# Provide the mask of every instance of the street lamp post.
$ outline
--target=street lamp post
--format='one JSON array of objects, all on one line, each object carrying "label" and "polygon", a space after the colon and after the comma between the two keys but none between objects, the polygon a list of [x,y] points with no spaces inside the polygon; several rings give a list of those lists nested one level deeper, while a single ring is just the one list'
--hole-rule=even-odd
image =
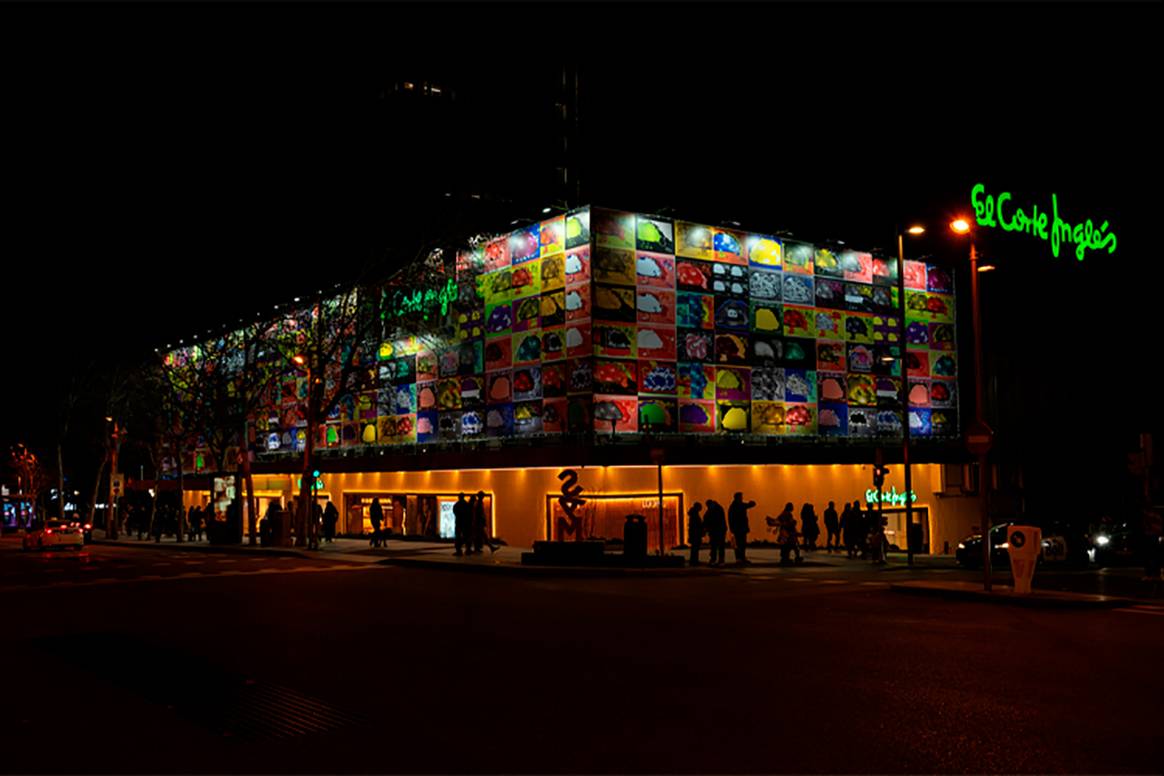
[{"label": "street lamp post", "polygon": [[[900,377],[901,381],[900,402],[902,409],[902,446],[905,498],[907,563],[912,567],[914,549],[912,541],[912,473],[910,461],[909,386],[907,362],[906,316],[904,268],[903,232],[898,228],[897,241],[898,252],[897,283],[899,295],[899,333]],[[908,229],[909,234],[919,235],[925,232],[922,226],[913,226]]]},{"label": "street lamp post", "polygon": [[[984,420],[982,360],[982,336],[978,273],[979,275],[978,256],[975,244],[971,239],[970,254],[971,286],[974,338],[975,408],[975,424],[966,434],[967,445],[978,458],[978,481],[983,552],[984,590],[988,592],[992,590],[990,519],[988,498],[989,482],[987,457],[992,439],[992,432]],[[970,225],[967,219],[958,219],[951,224],[951,229],[960,234],[970,233]]]}]

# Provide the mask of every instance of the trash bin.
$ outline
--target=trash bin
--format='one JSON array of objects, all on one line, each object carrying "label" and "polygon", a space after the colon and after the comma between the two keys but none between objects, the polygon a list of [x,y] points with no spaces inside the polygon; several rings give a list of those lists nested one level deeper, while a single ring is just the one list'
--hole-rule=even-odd
[{"label": "trash bin", "polygon": [[647,530],[646,517],[640,514],[626,515],[626,522],[624,528],[624,558],[629,560],[636,559],[645,559],[647,555]]}]

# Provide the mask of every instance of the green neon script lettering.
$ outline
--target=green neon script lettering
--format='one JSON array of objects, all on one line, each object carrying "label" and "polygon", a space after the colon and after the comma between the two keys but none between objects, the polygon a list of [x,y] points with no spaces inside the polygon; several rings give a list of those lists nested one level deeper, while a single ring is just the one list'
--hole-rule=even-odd
[{"label": "green neon script lettering", "polygon": [[1038,205],[1033,205],[1029,216],[1020,208],[1016,208],[1009,220],[1002,207],[1013,199],[1011,192],[1002,192],[995,197],[986,193],[984,184],[978,183],[971,190],[971,202],[979,226],[1000,227],[1006,232],[1022,232],[1049,242],[1053,257],[1058,258],[1061,246],[1065,243],[1075,244],[1075,256],[1078,261],[1083,261],[1088,250],[1097,251],[1106,249],[1109,254],[1114,253],[1118,244],[1115,232],[1108,232],[1110,222],[1105,219],[1097,229],[1092,219],[1086,219],[1073,226],[1059,215],[1057,193],[1051,193],[1051,212],[1040,211]]}]

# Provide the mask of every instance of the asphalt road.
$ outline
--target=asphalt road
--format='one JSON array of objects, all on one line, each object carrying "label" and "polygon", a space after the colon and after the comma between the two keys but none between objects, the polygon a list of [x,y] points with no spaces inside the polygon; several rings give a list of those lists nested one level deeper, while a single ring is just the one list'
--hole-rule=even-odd
[{"label": "asphalt road", "polygon": [[749,569],[748,573],[657,579],[529,579],[325,561],[100,547],[74,556],[23,554],[6,541],[0,551],[3,675],[0,694],[0,747],[3,772],[298,773],[347,772],[850,772],[1160,772],[1164,711],[1164,607],[1148,603],[1102,611],[1044,611],[891,594],[887,582],[899,575],[863,569]]}]

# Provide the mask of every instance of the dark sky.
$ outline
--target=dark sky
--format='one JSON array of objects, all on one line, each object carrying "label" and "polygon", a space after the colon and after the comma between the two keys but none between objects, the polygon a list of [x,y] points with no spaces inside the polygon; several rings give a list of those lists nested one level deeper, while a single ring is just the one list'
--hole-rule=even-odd
[{"label": "dark sky", "polygon": [[[975,181],[1042,204],[1055,192],[1079,214],[1110,218],[1120,240],[1116,256],[1052,260],[1044,244],[1013,236],[983,244],[1011,273],[993,300],[1003,321],[1031,338],[1032,368],[1078,416],[1056,418],[1062,429],[1083,430],[1112,418],[1158,417],[1157,402],[1135,391],[1151,364],[1159,267],[1151,227],[1160,211],[1161,156],[1155,111],[1159,6],[950,5],[696,6],[258,5],[6,6],[0,13],[0,61],[6,73],[0,124],[3,145],[5,390],[3,439],[43,438],[61,376],[88,359],[135,353],[262,309],[350,273],[371,259],[407,255],[444,224],[537,215],[553,137],[548,91],[563,60],[582,65],[583,174],[591,202],[641,211],[672,207],[678,215],[891,249],[895,223],[920,216],[935,224],[966,205]],[[457,89],[463,115],[456,126],[424,126],[397,114],[380,96],[400,77],[433,77]],[[518,203],[493,207],[467,199],[483,180]],[[942,236],[923,247],[952,259],[964,252]]]}]

